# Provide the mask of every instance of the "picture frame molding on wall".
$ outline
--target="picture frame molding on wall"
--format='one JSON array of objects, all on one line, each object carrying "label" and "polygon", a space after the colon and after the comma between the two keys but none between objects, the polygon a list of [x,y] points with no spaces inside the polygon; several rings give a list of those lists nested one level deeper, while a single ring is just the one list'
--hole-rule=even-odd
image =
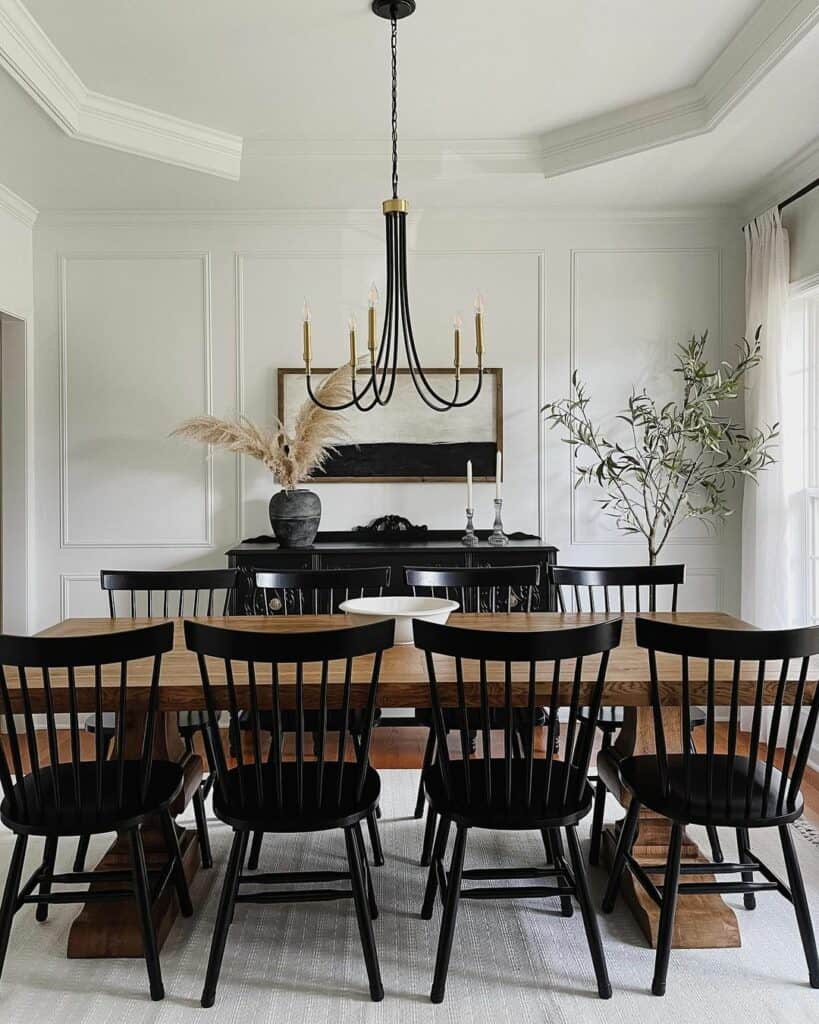
[{"label": "picture frame molding on wall", "polygon": [[[463,460],[464,468],[461,474],[444,476],[421,474],[351,476],[331,476],[317,475],[315,483],[463,483],[466,479],[466,455]],[[487,379],[484,386],[491,381],[494,388],[494,416],[495,450],[503,451],[503,369],[499,367],[487,367],[482,370]],[[279,367],[277,371],[277,416],[281,421],[285,421],[285,390],[287,377],[304,377],[304,367],[297,367]],[[493,468],[489,473],[474,473],[474,482],[495,482],[495,473]],[[334,367],[312,368],[312,375],[319,379],[334,371]],[[452,368],[434,367],[424,371],[429,375],[440,374],[452,375]],[[479,372],[475,367],[461,369],[462,376],[471,376]],[[398,377],[408,377],[410,370],[404,367],[397,370]],[[425,415],[434,416],[439,414],[427,410],[418,399],[420,409]],[[494,455],[490,463],[495,467]],[[367,371],[359,371],[362,377]]]}]

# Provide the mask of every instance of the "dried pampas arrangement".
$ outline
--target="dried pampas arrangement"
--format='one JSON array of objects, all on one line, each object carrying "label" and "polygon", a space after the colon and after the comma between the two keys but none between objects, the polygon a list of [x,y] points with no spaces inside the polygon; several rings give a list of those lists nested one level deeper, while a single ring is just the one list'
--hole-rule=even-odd
[{"label": "dried pampas arrangement", "polygon": [[[334,449],[333,442],[347,437],[345,415],[337,411],[325,410],[308,398],[298,410],[291,435],[278,419],[275,428],[260,428],[243,416],[236,419],[222,419],[212,416],[200,416],[185,420],[171,434],[249,456],[263,463],[283,489],[292,490],[300,483],[310,479],[311,475],[324,464]],[[351,376],[349,364],[345,364],[326,377],[315,390],[316,397],[328,405],[340,405],[351,398]]]}]

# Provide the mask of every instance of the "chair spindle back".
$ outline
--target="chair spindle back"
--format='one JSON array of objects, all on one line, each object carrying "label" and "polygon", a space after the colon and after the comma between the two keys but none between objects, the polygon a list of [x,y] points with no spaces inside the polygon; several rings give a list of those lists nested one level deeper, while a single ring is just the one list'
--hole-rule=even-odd
[{"label": "chair spindle back", "polygon": [[391,572],[389,567],[367,567],[351,569],[272,571],[256,572],[255,577],[256,596],[261,595],[261,614],[268,615],[336,614],[340,603],[353,598],[369,596],[382,596],[385,588],[389,586]]},{"label": "chair spindle back", "polygon": [[[0,747],[0,784],[13,812],[34,819],[92,805],[98,814],[104,810],[113,812],[123,807],[126,759],[126,740],[124,728],[128,712],[130,750],[139,747],[141,797],[144,801],[150,787],[161,656],[173,648],[173,624],[169,622],[140,629],[104,635],[67,637],[0,636],[0,709],[8,743]],[[100,729],[96,735],[94,759],[84,759],[80,747],[80,712],[94,709],[99,717],[105,709],[117,711],[118,733],[114,754],[115,782],[111,791],[111,771]],[[148,678],[131,684],[140,690],[139,698],[128,690],[130,663],[152,658]],[[67,714],[69,719],[69,761],[60,761],[57,715]],[[38,745],[36,715],[45,717],[46,749]],[[110,676],[117,679],[116,698],[111,697]],[[23,752],[28,754],[29,772],[25,771]],[[14,786],[27,775],[31,778],[24,785]],[[18,729],[17,716],[23,716],[22,730]],[[141,733],[136,725],[142,717]],[[93,772],[84,769],[93,764]]]},{"label": "chair spindle back", "polygon": [[[101,588],[108,593],[110,618],[143,616],[181,617],[186,614],[199,615],[227,615],[231,598],[237,586],[239,569],[215,569],[217,570],[100,571]],[[127,595],[124,613],[121,600],[119,610],[115,599],[117,593]],[[219,601],[216,594],[224,590],[224,599]]]},{"label": "chair spindle back", "polygon": [[[250,710],[251,752],[249,761],[239,744],[237,748],[238,770],[235,774],[240,804],[261,806],[286,815],[341,802],[345,773],[352,773],[354,792],[359,798],[367,773],[382,653],[393,644],[394,621],[387,620],[364,626],[315,632],[277,633],[227,629],[185,621],[186,646],[197,654],[211,734],[218,738],[218,710],[228,710],[231,730],[239,730],[240,707]],[[283,739],[285,709],[292,713],[296,719],[294,767],[297,785],[292,793],[284,786],[285,758]],[[355,763],[345,770],[352,738],[349,730],[350,709],[363,706],[360,743],[351,745]],[[222,743],[213,742],[217,764],[217,783],[224,799],[228,799],[228,771]],[[263,755],[259,709],[271,709],[273,721],[269,751]],[[318,752],[316,761],[308,761],[305,743],[305,719],[308,711],[316,712],[310,724]],[[326,766],[331,755],[338,766],[335,794],[325,788]],[[369,670],[363,665],[355,673],[355,660],[373,657]],[[217,680],[207,659],[216,659],[221,679]],[[330,716],[328,711],[341,709],[342,714]],[[305,789],[310,783],[316,787],[312,794]],[[335,755],[331,754],[333,738],[336,742]]]},{"label": "chair spindle back", "polygon": [[[549,566],[550,582],[555,586],[559,611],[566,612],[571,604],[564,589],[572,595],[574,611],[616,613],[666,610],[676,613],[679,585],[685,583],[685,566],[681,564],[669,565],[655,565],[592,567]],[[658,607],[658,587],[671,587],[670,607]]]},{"label": "chair spindle back", "polygon": [[[594,731],[583,728],[578,711],[586,705],[596,717],[602,701],[610,651],[619,645],[622,622],[617,619],[595,625],[537,632],[507,632],[466,629],[414,620],[415,645],[425,652],[435,733],[439,752],[438,763],[446,793],[451,797],[456,776],[463,779],[468,802],[502,802],[507,811],[515,804],[527,812],[555,801],[578,801],[585,790]],[[549,711],[544,751],[553,751],[560,708],[570,709],[561,742],[561,763],[544,753],[540,762],[543,770],[536,772],[538,707],[546,705]],[[502,758],[492,758],[493,708],[502,708]],[[451,709],[457,721],[460,741],[454,752],[448,748],[445,710]],[[476,729],[481,737],[480,771],[470,772],[470,731]],[[600,656],[596,670],[586,668],[584,681],[584,659]],[[502,682],[493,681],[489,665],[500,664]],[[472,791],[477,780],[482,779],[479,793]],[[502,793],[492,790],[500,783]]]},{"label": "chair spindle back", "polygon": [[535,565],[447,568],[404,567],[405,584],[410,587],[413,595],[437,597],[458,601],[463,612],[481,612],[494,613],[518,611],[530,612],[540,579],[540,567]]},{"label": "chair spindle back", "polygon": [[[739,799],[746,819],[793,811],[795,807],[819,716],[819,687],[808,680],[811,656],[819,654],[819,627],[769,631],[701,628],[638,618],[635,625],[637,645],[648,650],[654,730],[661,785],[667,796],[671,786],[670,756],[681,757],[683,799],[690,802],[694,796],[692,773],[695,756],[688,743],[691,701],[705,707],[705,761],[706,808],[716,817],[725,816]],[[740,708],[751,708],[752,716],[744,784],[737,773]],[[724,756],[717,755],[715,722],[717,707],[729,708],[727,750]],[[670,735],[662,712],[670,708],[680,712],[680,735]],[[775,769],[777,747],[783,747],[781,772]],[[704,693],[691,694],[692,684],[705,682]],[[668,682],[679,680],[669,695]],[[724,806],[719,806],[716,794],[723,794]],[[770,723],[765,731],[766,711],[770,712]],[[658,666],[658,656],[663,657],[662,672]]]}]

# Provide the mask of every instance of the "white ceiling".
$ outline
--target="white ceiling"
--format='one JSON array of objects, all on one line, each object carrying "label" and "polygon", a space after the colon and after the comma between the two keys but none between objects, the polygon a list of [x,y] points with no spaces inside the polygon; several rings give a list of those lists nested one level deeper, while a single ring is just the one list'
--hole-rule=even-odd
[{"label": "white ceiling", "polygon": [[[599,0],[515,0],[418,0],[418,12],[399,29],[402,192],[417,206],[460,205],[654,208],[734,203],[819,134],[819,27],[806,32],[741,98],[713,131],[551,178],[520,152],[544,133],[685,88],[697,82],[760,6],[759,0],[620,0],[606,5]],[[89,90],[245,138],[240,181],[230,181],[70,138],[8,74],[0,73],[0,181],[40,209],[135,209],[376,208],[389,189],[388,24],[371,16],[368,0],[245,0],[237,5],[218,0],[158,0],[102,4],[95,0],[26,0],[26,7]],[[786,7],[800,6],[796,0],[777,0]]]},{"label": "white ceiling", "polygon": [[[90,89],[240,135],[293,139],[358,139],[383,137],[388,113],[389,24],[371,14],[367,0],[172,0],[102,3],[97,0],[25,0],[28,9]],[[661,4],[638,0],[506,0],[419,0],[416,14],[399,25],[402,130],[412,139],[505,138],[540,132],[681,87],[698,78],[757,6],[760,0],[662,0]]]}]

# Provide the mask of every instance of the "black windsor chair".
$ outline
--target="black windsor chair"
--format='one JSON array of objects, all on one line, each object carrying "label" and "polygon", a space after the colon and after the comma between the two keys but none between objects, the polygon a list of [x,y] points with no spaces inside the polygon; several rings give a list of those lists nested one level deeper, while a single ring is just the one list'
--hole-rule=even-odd
[{"label": "black windsor chair", "polygon": [[[3,793],[0,821],[17,836],[0,907],[0,972],[4,963],[14,916],[24,905],[35,904],[37,921],[46,921],[49,905],[125,899],[136,901],[152,1000],[163,999],[164,992],[151,906],[170,882],[174,885],[182,914],[189,917],[193,912],[170,807],[183,789],[182,766],[152,759],[161,657],[173,647],[173,623],[107,635],[48,638],[0,636],[0,709],[7,732],[7,747],[0,748],[0,781]],[[63,838],[114,832],[127,835],[130,846],[130,871],[54,873],[58,842]],[[102,735],[97,732],[93,760],[84,759],[80,750],[79,694],[92,694],[98,717],[113,702],[118,725],[114,755],[108,759]],[[147,870],[141,827],[153,816],[160,820],[167,846],[168,862],[158,871]],[[139,759],[125,759],[125,709],[132,724],[135,712],[144,711]],[[21,881],[27,843],[32,835],[46,838],[42,863],[23,885]],[[147,658],[153,659],[149,687],[139,684],[140,698],[129,692],[129,664]],[[57,716],[68,713],[70,738],[69,762],[60,761]],[[46,749],[38,748],[34,708],[37,697],[45,707],[36,711],[45,718]],[[114,666],[118,687],[115,701],[103,695],[104,670]],[[98,882],[103,878],[114,887],[53,892],[53,886]],[[22,761],[26,753],[30,762],[27,772]],[[130,732],[130,744],[139,738]],[[16,716],[22,717],[22,732]]]},{"label": "black windsor chair", "polygon": [[[384,997],[371,921],[378,915],[360,824],[375,812],[380,793],[379,775],[368,765],[382,653],[393,644],[394,622],[389,620],[359,627],[287,634],[223,629],[189,621],[185,623],[186,645],[197,654],[210,726],[214,733],[218,728],[218,708],[227,707],[232,724],[238,725],[240,706],[250,707],[251,750],[247,761],[240,744],[236,767],[228,770],[222,746],[214,743],[218,765],[213,804],[215,815],[233,829],[234,836],[221,894],[201,1004],[213,1005],[229,928],[236,903],[256,904],[353,899],[373,1001]],[[242,874],[250,834],[303,833],[343,828],[349,870]],[[295,718],[295,753],[287,757],[282,739],[285,709]],[[321,739],[314,759],[307,758],[305,739],[308,714],[315,716],[312,725]],[[273,719],[268,753],[262,751],[261,710],[270,710]],[[361,709],[359,744],[351,744],[349,724],[353,707]],[[306,883],[327,883],[349,879],[350,888],[298,888]],[[354,677],[356,662],[366,658],[365,681]],[[215,682],[212,670],[214,659],[219,663],[225,681]],[[274,886],[266,891],[247,891],[246,886]]]},{"label": "black windsor chair", "polygon": [[[598,712],[602,702],[609,652],[619,644],[622,621],[618,619],[594,625],[538,632],[503,632],[464,629],[415,620],[415,645],[425,653],[430,686],[430,698],[438,752],[436,762],[423,772],[426,797],[439,819],[421,917],[431,918],[437,890],[444,905],[431,998],[436,1003],[442,1002],[460,899],[575,897],[580,906],[601,998],[610,998],[611,990],[600,935],[590,898],[576,826],[592,809],[593,795],[587,776],[594,732],[582,727],[579,716],[581,705]],[[565,828],[571,863],[559,851],[551,868],[463,869],[468,834],[471,828],[539,831],[544,838]],[[548,737],[545,756],[536,757],[537,705],[547,677]],[[522,879],[543,880],[556,877],[557,883],[499,887],[462,887],[463,880]],[[498,705],[504,713],[502,756],[491,755],[492,710]],[[559,710],[568,707],[560,760],[552,757]],[[470,758],[469,728],[477,711],[481,741],[481,757]],[[448,746],[446,711],[453,710],[459,723],[459,743]],[[600,656],[593,682],[582,684],[584,659]],[[491,662],[503,665],[503,683],[490,686],[488,666]],[[443,680],[440,655],[454,660],[454,682]],[[451,825],[457,830],[448,873],[443,863]],[[477,682],[469,681],[464,663],[478,662]],[[522,736],[522,751],[513,738]]]},{"label": "black windsor chair", "polygon": [[[602,909],[612,910],[626,863],[661,910],[652,992],[664,995],[678,893],[743,893],[746,908],[753,910],[757,891],[776,891],[793,903],[812,987],[819,988],[819,959],[801,872],[788,826],[804,813],[800,788],[819,716],[819,686],[808,682],[811,656],[819,653],[819,627],[775,631],[696,628],[637,618],[636,637],[638,645],[648,650],[656,755],[635,756],[619,762],[619,778],[632,797],[620,836]],[[706,751],[698,754],[682,741],[679,753],[668,753],[681,738],[666,734],[662,709],[675,707],[681,713],[683,736],[689,731],[692,658],[706,661]],[[687,824],[735,828],[739,853],[738,863],[680,863],[683,832]],[[673,821],[667,864],[643,867],[630,857],[642,804]],[[778,828],[788,876],[787,886],[750,848],[750,829]],[[729,706],[727,753],[715,752],[716,707]],[[740,707],[753,709],[748,755],[739,753],[738,743]],[[715,881],[680,882],[680,876],[717,874]],[[764,713],[770,713],[766,755],[762,751]],[[680,685],[669,688],[671,660],[678,668]],[[754,682],[743,682],[743,663],[751,663]],[[778,743],[784,742],[781,770],[775,767]],[[779,664],[779,673],[771,679],[766,669],[771,662]],[[740,874],[740,881],[720,881],[719,875]],[[657,655],[664,656],[662,683],[658,672]],[[724,675],[718,672],[719,663],[728,663]],[[657,874],[665,876],[662,885],[652,880]]]}]

